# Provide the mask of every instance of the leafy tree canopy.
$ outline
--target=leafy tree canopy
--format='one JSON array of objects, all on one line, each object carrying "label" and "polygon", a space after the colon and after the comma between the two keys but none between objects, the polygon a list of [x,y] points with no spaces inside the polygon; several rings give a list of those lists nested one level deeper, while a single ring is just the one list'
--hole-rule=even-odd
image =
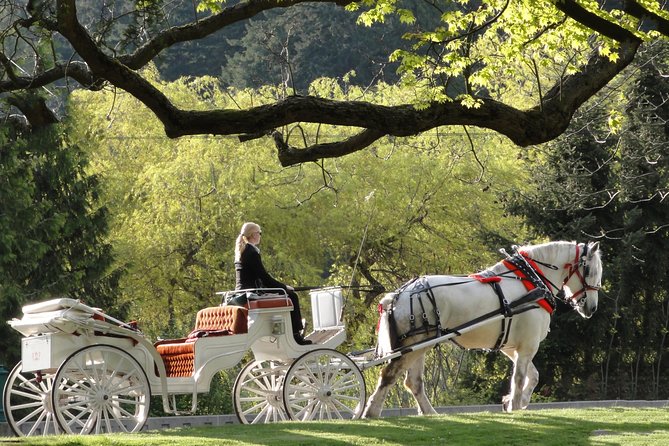
[{"label": "leafy tree canopy", "polygon": [[[75,83],[94,91],[110,86],[128,91],[155,114],[169,137],[206,134],[242,136],[244,140],[272,134],[281,164],[287,165],[329,157],[337,157],[366,148],[385,136],[410,136],[446,125],[471,125],[495,130],[522,147],[547,141],[563,133],[576,109],[601,89],[632,60],[642,41],[669,37],[669,16],[656,0],[614,2],[582,0],[488,0],[480,2],[425,1],[416,6],[396,0],[333,1],[273,0],[250,0],[224,3],[219,0],[203,0],[185,21],[174,22],[167,4],[160,1],[129,2],[125,1],[105,2],[66,0],[27,1],[3,0],[0,61],[0,92],[53,88],[56,83],[70,87]],[[395,51],[388,57],[399,64],[402,83],[415,89],[413,97],[386,104],[378,103],[364,93],[347,101],[289,88],[278,92],[270,104],[218,107],[204,100],[195,108],[185,107],[155,86],[141,70],[172,46],[201,39],[275,9],[298,10],[307,3],[319,3],[356,10],[362,25],[384,23],[391,15],[412,28],[404,35],[412,45]],[[357,129],[351,136],[322,144],[307,145],[293,137],[292,126],[303,122],[339,125]],[[513,99],[521,83],[533,89],[520,103]],[[295,31],[309,34],[308,27]],[[232,46],[229,51],[240,51],[240,47]]]},{"label": "leafy tree canopy", "polygon": [[[521,234],[517,218],[502,218],[501,204],[495,199],[500,193],[519,186],[524,174],[514,155],[516,149],[491,132],[447,134],[435,130],[400,143],[394,138],[383,138],[375,149],[344,158],[277,169],[272,154],[259,140],[242,145],[231,137],[193,137],[170,140],[163,135],[160,122],[128,94],[78,92],[73,95],[69,120],[71,137],[90,148],[91,167],[105,178],[104,200],[113,216],[110,234],[121,266],[129,272],[122,280],[123,294],[146,333],[171,337],[187,332],[197,309],[217,303],[215,292],[234,288],[233,244],[243,221],[252,220],[262,225],[264,262],[275,276],[293,285],[353,284],[378,290],[391,289],[413,276],[430,272],[472,272],[494,262],[496,248]],[[217,106],[260,104],[276,95],[277,87],[240,91],[232,96],[212,78],[186,79],[166,83],[155,77],[151,79],[167,94],[187,104],[195,92]],[[348,301],[347,317],[353,342],[361,346],[372,345],[376,315],[375,296],[361,293]],[[349,136],[350,128],[310,125],[294,129],[309,143]],[[336,80],[320,79],[309,88],[317,94],[343,100],[359,95],[364,87],[341,88]],[[381,103],[411,96],[412,90],[380,84],[373,91],[374,98]]]}]

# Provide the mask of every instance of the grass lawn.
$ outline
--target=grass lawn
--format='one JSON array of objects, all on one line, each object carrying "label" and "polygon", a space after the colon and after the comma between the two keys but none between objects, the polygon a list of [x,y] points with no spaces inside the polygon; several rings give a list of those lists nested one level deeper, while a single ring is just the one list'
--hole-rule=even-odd
[{"label": "grass lawn", "polygon": [[41,446],[120,446],[131,445],[142,446],[165,445],[175,446],[244,445],[278,446],[307,445],[327,446],[332,445],[454,445],[494,446],[515,445],[595,446],[616,445],[632,446],[649,445],[669,445],[669,410],[653,408],[646,409],[630,408],[593,408],[589,409],[551,409],[526,411],[509,414],[487,412],[423,417],[418,416],[335,422],[289,422],[256,426],[240,425],[229,425],[218,427],[172,429],[134,434],[91,436],[64,436],[17,438],[0,437],[0,445]]}]

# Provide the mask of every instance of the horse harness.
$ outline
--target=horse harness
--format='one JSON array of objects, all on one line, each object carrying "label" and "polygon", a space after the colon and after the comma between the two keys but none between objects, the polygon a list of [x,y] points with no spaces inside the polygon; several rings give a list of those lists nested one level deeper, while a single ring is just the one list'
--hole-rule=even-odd
[{"label": "horse harness", "polygon": [[[438,285],[430,285],[425,277],[414,278],[397,290],[393,303],[388,311],[388,318],[393,332],[397,334],[397,324],[394,318],[394,304],[401,294],[412,285],[409,295],[410,317],[410,329],[407,333],[394,337],[396,345],[411,336],[419,334],[427,334],[434,330],[436,337],[452,333],[460,335],[459,331],[498,314],[503,314],[500,335],[491,351],[497,351],[503,348],[509,337],[513,316],[539,307],[552,314],[556,306],[555,295],[552,290],[557,287],[546,278],[537,264],[527,253],[521,251],[501,261],[509,270],[500,274],[487,270],[468,276],[482,283],[490,285],[498,298],[500,305],[499,309],[454,328],[443,330],[440,321],[440,313],[432,290],[437,287],[458,285],[471,282],[471,280]],[[510,304],[506,298],[499,283],[504,277],[517,279],[522,281],[528,293]],[[595,289],[586,284],[587,271],[581,276],[578,270],[585,253],[580,257],[577,246],[576,260],[571,264],[565,266],[570,269],[563,286],[573,274],[578,274],[584,286],[581,292],[585,295],[585,289]],[[429,321],[426,304],[431,305],[436,321],[433,325]],[[422,324],[418,325],[415,310],[419,307]],[[558,297],[563,297],[564,293],[561,288],[557,293]],[[462,348],[453,337],[450,341]],[[554,265],[543,264],[544,266],[557,269]]]}]

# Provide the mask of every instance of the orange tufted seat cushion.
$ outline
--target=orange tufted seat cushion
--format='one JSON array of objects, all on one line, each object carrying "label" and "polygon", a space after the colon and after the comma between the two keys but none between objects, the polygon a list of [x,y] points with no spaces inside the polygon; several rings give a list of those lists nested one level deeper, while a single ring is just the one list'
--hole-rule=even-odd
[{"label": "orange tufted seat cushion", "polygon": [[246,308],[238,306],[229,306],[224,306],[204,308],[197,313],[195,327],[188,337],[198,337],[197,332],[216,332],[222,330],[228,330],[232,334],[240,334],[248,332],[248,325],[247,320],[248,312]]},{"label": "orange tufted seat cushion", "polygon": [[249,299],[248,305],[250,310],[257,309],[275,308],[288,307],[293,307],[292,302],[289,297],[277,296],[279,297],[265,298]]},{"label": "orange tufted seat cushion", "polygon": [[183,377],[192,376],[194,369],[194,349],[197,339],[204,337],[230,335],[246,333],[248,329],[247,319],[248,311],[245,307],[229,306],[204,308],[197,313],[195,327],[186,338],[159,341],[154,344],[164,363],[168,377]]}]

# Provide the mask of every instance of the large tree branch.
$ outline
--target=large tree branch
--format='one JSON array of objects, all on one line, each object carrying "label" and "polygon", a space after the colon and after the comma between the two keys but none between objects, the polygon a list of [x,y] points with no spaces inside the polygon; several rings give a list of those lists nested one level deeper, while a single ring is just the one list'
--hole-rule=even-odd
[{"label": "large tree branch", "polygon": [[628,14],[644,22],[651,22],[655,24],[654,29],[664,35],[669,37],[669,20],[655,13],[648,10],[635,0],[625,0],[623,7],[623,11]]},{"label": "large tree branch", "polygon": [[29,90],[44,87],[54,82],[68,77],[74,79],[80,84],[85,87],[92,90],[100,90],[103,80],[94,78],[86,63],[82,62],[73,61],[66,64],[58,64],[52,68],[34,76],[19,75],[14,72],[5,54],[0,53],[0,63],[6,64],[5,69],[9,79],[0,82],[0,92],[5,92],[21,90]]},{"label": "large tree branch", "polygon": [[579,4],[577,0],[556,0],[554,3],[557,8],[569,17],[606,37],[620,42],[632,40],[637,40],[637,37],[630,31],[619,25],[609,21],[587,10]]},{"label": "large tree branch", "polygon": [[76,19],[75,0],[60,0],[58,10],[59,29],[97,76],[103,76],[113,84],[127,91],[148,106],[164,125],[166,134],[171,137],[199,134],[250,134],[266,132],[297,122],[311,122],[367,129],[345,141],[318,145],[302,149],[291,148],[279,138],[275,138],[281,163],[287,165],[323,158],[340,156],[366,147],[384,135],[409,136],[440,126],[467,125],[487,128],[505,135],[518,145],[525,146],[546,142],[556,137],[566,129],[575,110],[598,91],[631,62],[640,43],[633,35],[621,33],[627,40],[621,42],[620,56],[614,63],[601,56],[594,56],[583,70],[561,81],[548,92],[542,105],[529,110],[519,110],[494,100],[481,98],[479,108],[467,107],[458,102],[433,103],[424,109],[418,109],[412,105],[387,106],[358,101],[339,101],[315,97],[293,96],[269,105],[264,105],[244,110],[185,110],[177,108],[169,99],[136,72],[103,52]]},{"label": "large tree branch", "polygon": [[11,96],[6,100],[12,105],[19,109],[26,118],[31,128],[35,130],[49,126],[58,122],[58,120],[54,114],[46,104],[46,101],[42,98],[33,94],[22,94]]},{"label": "large tree branch", "polygon": [[[158,54],[176,44],[204,38],[230,25],[253,17],[264,11],[279,8],[285,8],[304,3],[332,3],[341,6],[345,6],[354,2],[354,0],[249,0],[224,8],[221,12],[199,20],[180,26],[171,27],[159,33],[150,39],[131,54],[119,55],[116,59],[122,64],[133,70],[141,69],[154,59]],[[38,88],[67,77],[72,78],[88,89],[99,90],[105,78],[95,77],[86,63],[75,61],[70,61],[64,64],[57,64],[51,69],[35,76],[16,75],[7,57],[0,53],[0,62],[4,67],[9,79],[0,82],[0,92],[12,91]],[[39,16],[17,21],[21,26],[29,27],[41,21],[49,30],[62,32],[57,22],[48,21],[46,17]],[[37,14],[41,12],[33,8],[31,12]],[[71,7],[76,8],[76,3],[71,2]]]},{"label": "large tree branch", "polygon": [[277,131],[272,132],[275,144],[278,150],[278,157],[283,166],[287,166],[312,161],[317,161],[323,158],[341,157],[363,149],[367,147],[385,135],[384,132],[372,129],[367,129],[345,140],[337,142],[312,145],[307,149],[299,149],[288,145],[283,139],[283,135]]}]

